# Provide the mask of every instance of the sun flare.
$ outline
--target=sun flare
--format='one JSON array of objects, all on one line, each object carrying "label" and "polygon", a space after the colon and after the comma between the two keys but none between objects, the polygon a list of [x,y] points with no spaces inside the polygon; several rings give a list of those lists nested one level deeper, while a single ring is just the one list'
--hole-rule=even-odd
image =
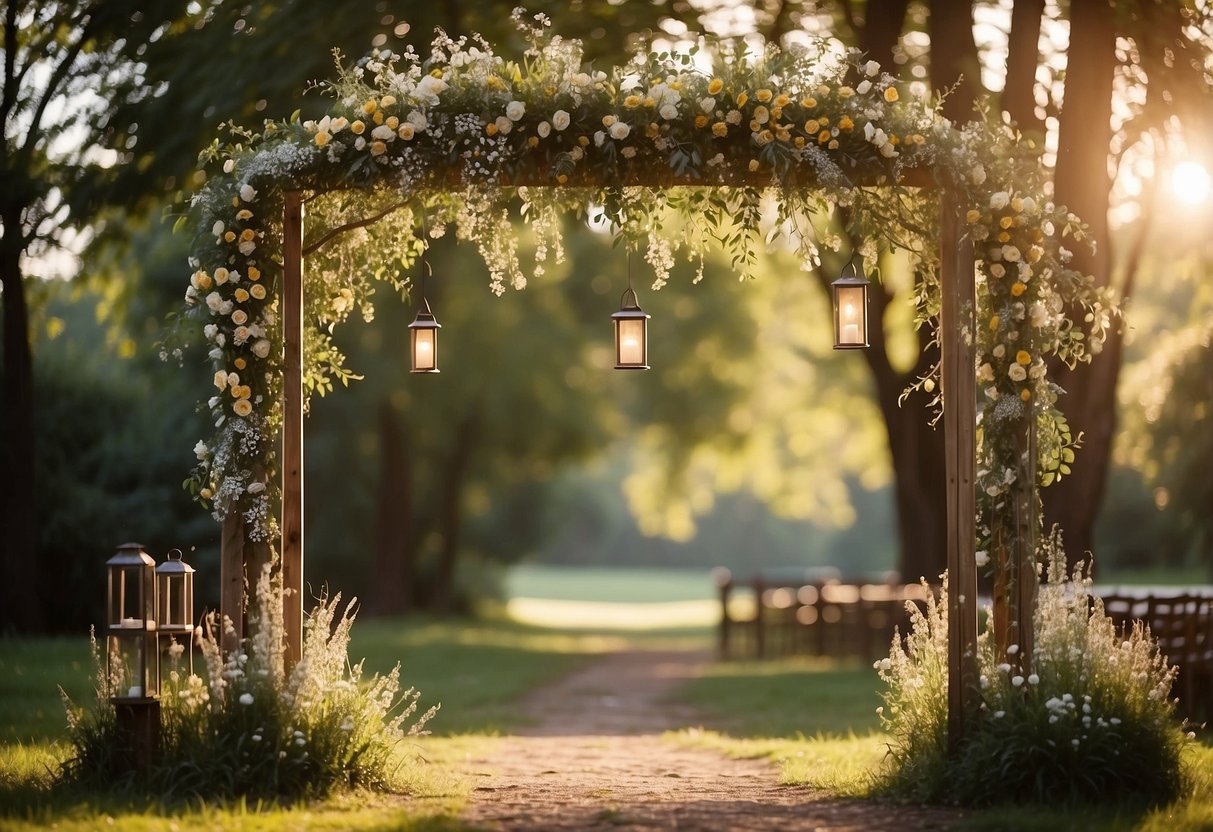
[{"label": "sun flare", "polygon": [[1213,181],[1205,167],[1196,162],[1188,161],[1176,165],[1171,176],[1171,185],[1174,192],[1181,201],[1193,205],[1199,204],[1207,200],[1213,187]]}]

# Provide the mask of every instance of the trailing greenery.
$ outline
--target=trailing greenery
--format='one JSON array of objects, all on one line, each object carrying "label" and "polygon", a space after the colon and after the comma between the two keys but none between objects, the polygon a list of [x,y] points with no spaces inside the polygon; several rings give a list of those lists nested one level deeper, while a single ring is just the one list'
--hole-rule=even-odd
[{"label": "trailing greenery", "polygon": [[988,629],[979,636],[980,707],[954,754],[947,749],[947,587],[938,601],[930,601],[925,612],[914,609],[912,627],[904,644],[895,638],[890,656],[875,665],[887,686],[881,720],[892,737],[891,764],[883,776],[883,789],[911,799],[971,806],[1003,802],[1036,804],[1098,802],[1157,805],[1176,799],[1188,786],[1181,762],[1184,746],[1193,736],[1177,727],[1170,691],[1175,673],[1139,621],[1130,632],[1118,631],[1091,590],[1089,571],[1081,564],[1068,576],[1060,540],[1055,534],[1040,552],[1048,565],[1035,618],[1035,648],[1028,662],[1012,644],[1005,655],[996,655]]},{"label": "trailing greenery", "polygon": [[339,614],[340,596],[321,599],[305,621],[302,659],[288,671],[284,666],[281,578],[267,566],[259,577],[248,637],[239,651],[222,652],[212,626],[195,633],[206,663],[206,679],[180,669],[184,645],[175,642],[167,651],[172,668],[161,694],[161,743],[147,770],[135,771],[107,692],[126,689],[125,668],[102,656],[94,642],[98,686],[96,707],[89,710],[69,709],[69,736],[73,751],[61,774],[66,783],[118,787],[171,802],[191,798],[261,797],[285,800],[325,796],[340,786],[392,790],[398,783],[396,747],[407,737],[417,735],[437,710],[434,706],[412,722],[420,693],[413,689],[400,692],[399,664],[389,674],[362,679],[362,663],[350,665],[347,647],[355,614],[352,602]]}]

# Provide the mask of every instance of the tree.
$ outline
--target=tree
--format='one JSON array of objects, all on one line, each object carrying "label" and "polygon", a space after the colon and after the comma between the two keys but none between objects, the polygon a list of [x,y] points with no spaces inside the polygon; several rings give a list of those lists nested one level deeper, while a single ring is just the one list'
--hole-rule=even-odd
[{"label": "tree", "polygon": [[0,466],[6,473],[0,481],[0,566],[6,577],[0,600],[0,629],[38,629],[44,621],[37,597],[28,589],[36,584],[37,542],[34,415],[36,398],[33,377],[26,278],[46,268],[44,259],[58,252],[78,249],[88,223],[96,216],[102,187],[111,177],[110,159],[101,151],[100,126],[122,95],[134,93],[131,79],[139,74],[136,48],[151,42],[184,15],[185,2],[158,4],[156,13],[143,12],[141,3],[104,0],[40,3],[9,0],[3,5],[3,70],[0,117],[4,125],[4,141],[0,148],[0,262],[0,288],[3,294],[3,406],[0,412]]}]

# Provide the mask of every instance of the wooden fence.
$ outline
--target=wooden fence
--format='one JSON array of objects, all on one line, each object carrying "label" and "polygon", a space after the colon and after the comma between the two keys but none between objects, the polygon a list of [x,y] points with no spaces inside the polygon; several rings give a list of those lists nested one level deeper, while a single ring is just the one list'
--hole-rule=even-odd
[{"label": "wooden fence", "polygon": [[[887,655],[895,628],[906,634],[910,621],[905,602],[912,601],[923,607],[930,591],[919,584],[883,583],[847,583],[831,578],[796,585],[756,577],[750,584],[737,584],[726,570],[717,571],[717,582],[721,607],[718,644],[720,658],[768,658],[791,655],[804,655],[872,661]],[[1213,595],[1098,592],[1108,616],[1121,628],[1131,627],[1134,620],[1142,621],[1158,641],[1160,652],[1180,671],[1172,694],[1180,699],[1179,713],[1192,720],[1213,720]]]}]

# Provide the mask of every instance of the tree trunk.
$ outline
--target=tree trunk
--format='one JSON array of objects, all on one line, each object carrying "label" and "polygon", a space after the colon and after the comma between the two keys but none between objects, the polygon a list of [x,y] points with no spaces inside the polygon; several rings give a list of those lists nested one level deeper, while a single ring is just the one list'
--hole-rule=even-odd
[{"label": "tree trunk", "polygon": [[1006,68],[1006,79],[1002,97],[1002,108],[1023,131],[1043,132],[1043,121],[1036,116],[1035,84],[1037,68],[1040,62],[1039,42],[1042,16],[1044,12],[1044,0],[1015,0],[1012,13]]},{"label": "tree trunk", "polygon": [[389,402],[383,401],[379,409],[380,456],[381,462],[377,500],[375,536],[375,576],[369,596],[368,612],[375,615],[399,615],[408,612],[412,598],[415,575],[415,550],[412,536],[409,532],[413,519],[412,485],[413,481],[411,446],[408,436],[402,428],[397,414]]},{"label": "tree trunk", "polygon": [[[1074,262],[1079,270],[1094,275],[1097,285],[1108,285],[1110,278],[1108,219],[1110,179],[1109,164],[1111,104],[1116,55],[1112,9],[1106,0],[1074,0],[1071,6],[1071,31],[1082,34],[1070,40],[1065,101],[1060,117],[1058,158],[1055,179],[1056,200],[1087,222],[1098,249],[1093,255],[1082,246],[1076,247]],[[1116,389],[1121,367],[1123,339],[1119,331],[1110,333],[1102,353],[1089,365],[1081,365],[1075,370],[1052,366],[1053,378],[1068,393],[1058,401],[1074,432],[1082,432],[1083,444],[1071,475],[1043,491],[1046,526],[1061,525],[1069,551],[1075,556],[1092,550],[1094,524],[1104,490],[1116,424]]]},{"label": "tree trunk", "polygon": [[952,90],[943,104],[943,115],[958,124],[973,120],[973,104],[983,92],[978,55],[973,34],[973,8],[969,0],[931,0],[929,22],[931,78],[933,88],[938,91]]},{"label": "tree trunk", "polygon": [[0,584],[0,631],[37,632],[44,628],[45,623],[39,599],[43,591],[40,580],[37,527],[35,515],[35,473],[32,360],[28,312],[20,261],[23,247],[19,206],[7,205],[3,212],[4,233],[0,240],[0,284],[3,306],[3,393],[0,399],[0,507],[0,568],[4,577]]},{"label": "tree trunk", "polygon": [[859,48],[868,59],[877,61],[885,72],[896,74],[897,68],[893,58],[893,49],[900,37],[908,5],[908,0],[877,0],[866,5],[864,26],[861,32],[857,33],[857,40]]},{"label": "tree trunk", "polygon": [[461,421],[457,429],[446,480],[441,509],[441,545],[437,572],[434,586],[433,609],[440,613],[451,613],[454,608],[454,577],[459,550],[462,519],[463,489],[478,431],[479,411],[477,406]]}]

